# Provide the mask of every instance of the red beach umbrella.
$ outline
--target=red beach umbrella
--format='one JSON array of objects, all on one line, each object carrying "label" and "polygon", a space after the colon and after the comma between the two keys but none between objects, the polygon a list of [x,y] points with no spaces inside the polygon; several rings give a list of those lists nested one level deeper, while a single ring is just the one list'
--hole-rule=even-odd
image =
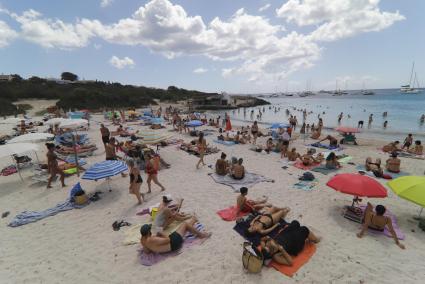
[{"label": "red beach umbrella", "polygon": [[338,127],[334,129],[337,131],[343,133],[358,133],[361,131],[357,128],[349,127]]},{"label": "red beach umbrella", "polygon": [[387,192],[386,188],[374,179],[370,177],[363,175],[346,173],[348,174],[340,174],[336,175],[330,179],[327,183],[327,185],[337,191],[348,194],[358,197],[375,197],[380,198],[387,197]]}]

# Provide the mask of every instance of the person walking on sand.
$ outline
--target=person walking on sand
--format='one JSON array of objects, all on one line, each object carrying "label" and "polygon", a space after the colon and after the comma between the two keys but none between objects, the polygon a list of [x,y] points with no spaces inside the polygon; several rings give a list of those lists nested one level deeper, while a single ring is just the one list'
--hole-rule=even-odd
[{"label": "person walking on sand", "polygon": [[110,136],[110,132],[108,128],[103,125],[105,124],[101,124],[100,130],[103,144],[104,144],[105,149],[106,151],[106,144],[110,143],[109,142]]},{"label": "person walking on sand", "polygon": [[145,169],[148,176],[147,180],[148,188],[148,192],[146,193],[151,193],[151,183],[152,181],[156,184],[161,187],[161,191],[165,191],[165,189],[163,185],[158,181],[158,172],[156,168],[155,167],[154,162],[151,156],[151,154],[147,154],[146,157],[146,167]]},{"label": "person walking on sand", "polygon": [[45,144],[48,150],[47,155],[46,153],[47,159],[48,171],[50,174],[50,176],[48,180],[47,188],[52,188],[51,183],[58,173],[60,176],[60,180],[63,188],[64,187],[65,187],[64,179],[65,177],[64,172],[59,168],[57,159],[63,160],[59,158],[58,158],[54,151],[55,147],[56,146],[52,143],[47,143]]},{"label": "person walking on sand", "polygon": [[143,182],[143,180],[140,174],[140,170],[136,167],[133,159],[131,159],[127,161],[127,166],[128,164],[130,175],[129,173],[130,178],[129,193],[135,195],[138,201],[139,206],[142,202],[144,198],[143,194],[140,193],[140,189]]},{"label": "person walking on sand", "polygon": [[256,142],[258,136],[258,134],[259,128],[258,130],[258,125],[257,121],[254,121],[254,123],[251,128],[251,132],[253,136],[253,143],[255,146]]},{"label": "person walking on sand", "polygon": [[198,143],[199,158],[200,158],[196,166],[197,169],[199,169],[199,166],[201,162],[203,166],[205,166],[204,159],[205,152],[207,147],[206,140],[205,140],[203,132],[200,132],[199,136]]},{"label": "person walking on sand", "polygon": [[[105,147],[105,152],[106,156],[105,159],[107,160],[111,160],[115,161],[122,158],[117,157],[116,150],[117,145],[116,141],[114,137],[110,137],[108,145],[107,143]],[[121,174],[122,177],[126,177],[126,174],[122,173]]]}]

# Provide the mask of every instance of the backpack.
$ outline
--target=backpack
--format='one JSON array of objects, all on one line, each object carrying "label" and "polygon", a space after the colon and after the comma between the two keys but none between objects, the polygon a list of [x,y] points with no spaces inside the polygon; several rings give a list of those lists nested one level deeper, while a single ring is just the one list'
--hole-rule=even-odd
[{"label": "backpack", "polygon": [[316,178],[315,177],[311,172],[304,172],[302,176],[298,179],[300,180],[303,181],[312,181]]},{"label": "backpack", "polygon": [[263,256],[260,251],[259,251],[249,242],[244,242],[243,247],[242,262],[244,269],[251,273],[257,273],[261,272],[263,265],[264,260]]}]

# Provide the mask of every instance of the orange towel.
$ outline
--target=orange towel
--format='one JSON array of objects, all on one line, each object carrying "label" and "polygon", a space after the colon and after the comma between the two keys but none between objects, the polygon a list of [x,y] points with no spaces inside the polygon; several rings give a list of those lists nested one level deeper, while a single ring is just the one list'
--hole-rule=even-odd
[{"label": "orange towel", "polygon": [[248,212],[239,212],[238,216],[236,216],[237,208],[236,206],[232,206],[232,207],[227,208],[217,211],[217,213],[223,220],[228,221],[234,221],[238,218],[242,217],[250,213]]},{"label": "orange towel", "polygon": [[304,165],[301,161],[297,161],[294,165],[294,167],[304,170],[310,170],[320,165],[320,163],[315,163],[311,165],[307,166]]},{"label": "orange towel", "polygon": [[273,261],[269,264],[269,267],[272,267],[284,274],[290,277],[292,277],[304,264],[308,262],[311,257],[312,257],[316,250],[316,248],[315,244],[310,243],[306,243],[306,244],[303,250],[298,256],[294,257],[293,258],[293,265],[291,266],[287,266],[279,264]]}]

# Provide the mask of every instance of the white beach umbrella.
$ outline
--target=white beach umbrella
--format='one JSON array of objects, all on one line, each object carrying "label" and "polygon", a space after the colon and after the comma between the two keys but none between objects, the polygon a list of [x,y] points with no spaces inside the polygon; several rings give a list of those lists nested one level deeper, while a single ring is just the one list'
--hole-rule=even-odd
[{"label": "white beach umbrella", "polygon": [[22,120],[26,120],[24,118],[20,118],[10,117],[12,118],[3,119],[5,120],[0,120],[0,124],[19,124]]},{"label": "white beach umbrella", "polygon": [[80,127],[89,125],[88,124],[88,120],[84,119],[68,119],[63,121],[58,125],[62,128],[67,128],[74,129]]},{"label": "white beach umbrella", "polygon": [[[18,155],[29,152],[34,151],[34,152],[39,150],[39,149],[38,145],[30,143],[14,143],[12,144],[0,145],[0,158],[10,157],[14,155]],[[24,180],[23,179],[19,170],[19,167],[17,166],[19,176],[20,176],[21,180]]]},{"label": "white beach umbrella", "polygon": [[54,125],[58,125],[62,122],[68,120],[64,118],[60,118],[60,117],[58,118],[53,118],[47,121],[46,124],[53,126]]},{"label": "white beach umbrella", "polygon": [[19,136],[18,136],[8,141],[8,144],[14,143],[33,142],[40,142],[49,140],[53,138],[54,136],[53,134],[47,133],[28,133],[30,134],[26,134]]}]

